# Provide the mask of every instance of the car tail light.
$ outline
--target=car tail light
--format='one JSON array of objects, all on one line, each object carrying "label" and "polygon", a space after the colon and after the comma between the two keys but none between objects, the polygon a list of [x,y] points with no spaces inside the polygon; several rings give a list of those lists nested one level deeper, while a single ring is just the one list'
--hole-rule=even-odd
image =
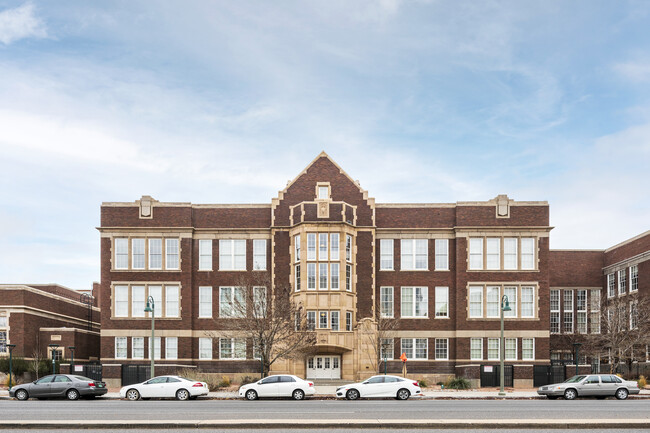
[{"label": "car tail light", "polygon": [[309,381],[308,386],[313,387],[314,385],[311,381],[310,383]]},{"label": "car tail light", "polygon": [[89,384],[88,382],[88,386],[93,387],[97,386],[96,385],[94,382],[90,382]]},{"label": "car tail light", "polygon": [[419,387],[419,385],[417,381],[412,383],[414,384],[413,385],[417,387]]},{"label": "car tail light", "polygon": [[203,387],[203,384],[201,383],[196,383],[191,387]]}]

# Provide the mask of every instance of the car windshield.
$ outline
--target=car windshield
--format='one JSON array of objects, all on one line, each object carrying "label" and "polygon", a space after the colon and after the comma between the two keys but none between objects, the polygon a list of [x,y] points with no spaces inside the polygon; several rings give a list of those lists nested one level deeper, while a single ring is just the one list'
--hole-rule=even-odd
[{"label": "car windshield", "polygon": [[570,378],[564,382],[562,383],[576,383],[581,381],[587,376],[581,375],[577,376],[574,376]]}]

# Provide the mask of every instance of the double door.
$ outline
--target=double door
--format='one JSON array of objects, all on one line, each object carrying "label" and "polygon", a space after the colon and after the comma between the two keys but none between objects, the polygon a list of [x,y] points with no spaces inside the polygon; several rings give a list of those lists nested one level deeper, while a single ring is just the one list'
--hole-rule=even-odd
[{"label": "double door", "polygon": [[341,357],[338,355],[317,355],[307,359],[307,378],[312,379],[341,379]]}]

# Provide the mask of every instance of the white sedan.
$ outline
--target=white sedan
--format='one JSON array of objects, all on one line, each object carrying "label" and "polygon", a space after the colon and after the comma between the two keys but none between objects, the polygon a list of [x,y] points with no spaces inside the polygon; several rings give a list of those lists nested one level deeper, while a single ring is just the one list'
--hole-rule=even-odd
[{"label": "white sedan", "polygon": [[250,383],[239,388],[239,397],[243,397],[249,400],[255,400],[261,397],[291,397],[296,400],[301,400],[308,396],[312,396],[316,393],[313,382],[306,381],[296,376],[290,375],[273,375],[265,378],[255,383]]},{"label": "white sedan", "polygon": [[356,400],[360,398],[377,398],[392,397],[401,400],[407,400],[411,395],[418,396],[422,395],[421,389],[417,381],[396,376],[384,375],[370,377],[370,378],[362,382],[347,385],[337,388],[336,392],[336,396],[340,398],[346,398],[349,400]]},{"label": "white sedan", "polygon": [[120,397],[133,401],[141,399],[158,398],[174,398],[181,400],[195,399],[199,396],[207,395],[209,391],[207,383],[193,380],[177,376],[158,376],[142,383],[125,386],[120,389]]}]

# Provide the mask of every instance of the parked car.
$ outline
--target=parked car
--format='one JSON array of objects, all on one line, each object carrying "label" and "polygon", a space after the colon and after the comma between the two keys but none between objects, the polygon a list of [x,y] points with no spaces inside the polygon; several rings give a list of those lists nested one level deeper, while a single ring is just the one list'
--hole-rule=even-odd
[{"label": "parked car", "polygon": [[540,387],[537,391],[539,395],[544,395],[551,399],[555,399],[562,396],[567,400],[572,400],[577,397],[594,396],[600,398],[605,398],[609,396],[615,396],[618,400],[623,400],[627,398],[629,394],[638,394],[640,390],[636,381],[626,381],[615,375],[607,374],[592,374],[590,375],[580,375],[574,376],[562,383],[547,385]]},{"label": "parked car", "polygon": [[260,381],[241,386],[239,390],[239,396],[251,400],[255,400],[261,397],[291,397],[296,400],[301,400],[308,396],[312,396],[316,393],[313,382],[306,381],[294,375],[272,375],[260,380]]},{"label": "parked car", "polygon": [[106,383],[81,376],[66,374],[57,374],[45,376],[31,383],[15,385],[9,392],[10,397],[14,397],[19,400],[26,400],[30,398],[60,398],[65,397],[70,400],[76,400],[81,397],[93,398],[107,393]]},{"label": "parked car", "polygon": [[385,375],[378,375],[370,378],[362,382],[350,384],[337,388],[336,392],[336,396],[340,398],[345,398],[349,400],[356,400],[359,398],[392,397],[401,400],[406,400],[411,396],[422,395],[420,386],[417,381],[397,376]]},{"label": "parked car", "polygon": [[120,397],[133,401],[141,399],[158,398],[175,398],[178,400],[196,399],[197,397],[207,395],[209,391],[207,383],[193,380],[178,376],[169,375],[171,376],[158,376],[144,382],[125,386],[120,389]]}]

